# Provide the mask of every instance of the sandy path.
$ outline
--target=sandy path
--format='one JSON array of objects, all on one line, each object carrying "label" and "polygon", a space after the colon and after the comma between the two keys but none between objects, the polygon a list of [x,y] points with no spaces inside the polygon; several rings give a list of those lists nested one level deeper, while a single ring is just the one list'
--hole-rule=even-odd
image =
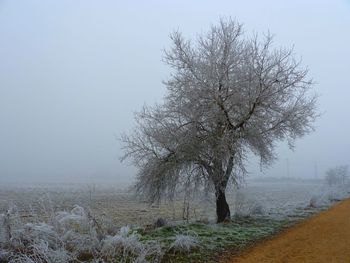
[{"label": "sandy path", "polygon": [[306,262],[321,263],[350,263],[350,200],[348,199],[337,204],[328,210],[321,213],[285,231],[274,238],[264,242],[246,251],[241,255],[232,259],[227,262],[238,263],[264,263],[268,262],[279,263],[302,263]]}]

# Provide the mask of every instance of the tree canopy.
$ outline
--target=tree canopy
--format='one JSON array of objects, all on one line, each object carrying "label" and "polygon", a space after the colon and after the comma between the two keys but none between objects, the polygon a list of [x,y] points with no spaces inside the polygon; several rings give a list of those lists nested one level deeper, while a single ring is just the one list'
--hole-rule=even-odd
[{"label": "tree canopy", "polygon": [[130,158],[138,168],[137,189],[148,197],[151,202],[164,197],[173,197],[177,190],[187,186],[203,189],[213,188],[216,198],[218,223],[230,217],[230,211],[226,201],[225,192],[228,182],[237,183],[246,174],[245,161],[249,152],[260,157],[261,164],[269,166],[275,158],[275,146],[277,141],[287,139],[291,147],[296,138],[301,137],[313,130],[312,124],[317,116],[316,107],[316,96],[309,91],[313,85],[306,68],[302,67],[300,61],[296,60],[292,49],[273,49],[271,35],[266,35],[261,39],[256,35],[250,38],[245,36],[241,24],[230,19],[222,19],[217,25],[213,25],[207,33],[199,36],[195,42],[185,39],[180,32],[171,33],[172,47],[164,52],[164,62],[172,68],[171,76],[164,83],[167,89],[167,94],[162,104],[144,107],[136,116],[137,126],[133,133],[122,136],[125,158]]}]

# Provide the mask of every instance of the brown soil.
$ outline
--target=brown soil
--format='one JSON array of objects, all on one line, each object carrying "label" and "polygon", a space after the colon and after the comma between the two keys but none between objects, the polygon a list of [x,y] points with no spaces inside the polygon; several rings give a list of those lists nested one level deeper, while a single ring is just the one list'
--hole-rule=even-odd
[{"label": "brown soil", "polygon": [[348,199],[337,204],[328,210],[320,213],[313,217],[288,229],[282,233],[271,239],[261,243],[237,256],[225,262],[230,263],[265,263],[269,262],[278,263],[302,263],[306,262],[321,263],[350,263],[350,200]]}]

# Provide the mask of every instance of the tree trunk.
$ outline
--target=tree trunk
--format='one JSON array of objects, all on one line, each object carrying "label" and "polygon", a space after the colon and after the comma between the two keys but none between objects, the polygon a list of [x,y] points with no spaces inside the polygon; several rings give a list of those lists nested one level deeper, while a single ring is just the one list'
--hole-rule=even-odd
[{"label": "tree trunk", "polygon": [[230,211],[228,203],[227,203],[225,194],[225,190],[219,189],[217,190],[216,191],[216,207],[217,219],[217,223],[220,223],[228,219],[229,221],[230,219]]}]

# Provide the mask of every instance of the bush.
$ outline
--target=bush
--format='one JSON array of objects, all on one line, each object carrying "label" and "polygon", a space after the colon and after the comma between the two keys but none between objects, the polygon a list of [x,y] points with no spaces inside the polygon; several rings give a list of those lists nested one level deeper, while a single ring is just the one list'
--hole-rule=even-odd
[{"label": "bush", "polygon": [[265,214],[265,209],[263,205],[252,200],[247,199],[242,193],[237,193],[236,196],[234,206],[234,216],[239,217],[247,217],[255,215],[261,215]]},{"label": "bush", "polygon": [[75,205],[71,211],[61,211],[55,212],[51,209],[46,212],[47,222],[23,222],[15,206],[11,207],[6,214],[0,214],[0,262],[23,263],[55,263],[78,262],[135,262],[139,263],[152,262],[159,262],[162,256],[162,250],[159,244],[155,242],[151,242],[143,243],[139,240],[139,236],[128,227],[122,227],[116,235],[112,236],[108,235],[111,230],[110,224],[104,225],[105,222],[111,222],[104,219],[96,218],[88,211],[81,206]]},{"label": "bush", "polygon": [[189,233],[183,234],[177,234],[175,237],[175,239],[170,246],[170,250],[180,252],[189,252],[193,249],[197,247],[198,247],[199,243],[197,234],[193,232]]}]

